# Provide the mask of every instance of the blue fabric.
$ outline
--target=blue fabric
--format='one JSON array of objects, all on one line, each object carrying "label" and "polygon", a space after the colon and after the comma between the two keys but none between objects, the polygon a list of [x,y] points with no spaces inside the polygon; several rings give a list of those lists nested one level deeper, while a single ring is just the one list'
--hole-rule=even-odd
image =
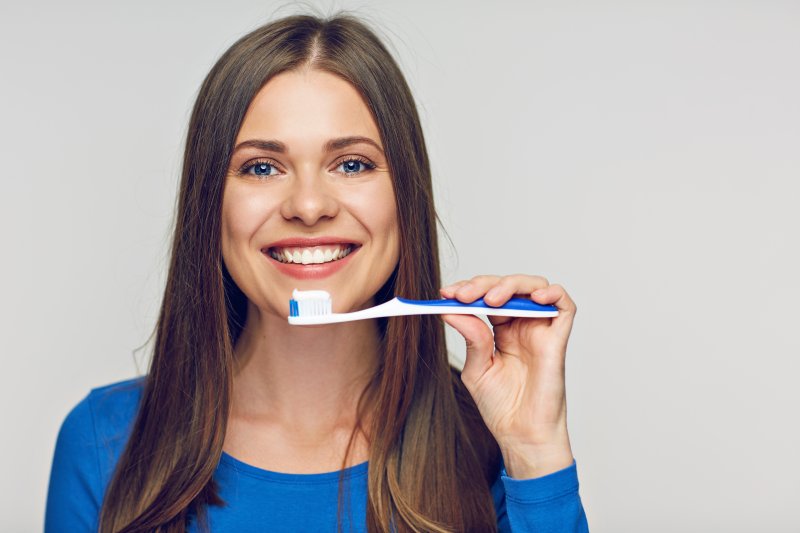
[{"label": "blue fabric", "polygon": [[[141,395],[143,378],[135,378],[94,389],[69,412],[60,429],[54,454],[46,507],[45,533],[69,532],[73,533],[96,532],[99,512],[104,492],[128,437]],[[224,452],[214,474],[226,506],[208,509],[211,532],[305,532],[336,531],[338,482],[340,472],[313,474],[291,474],[268,471],[242,462]],[[505,468],[501,469],[491,489],[500,532],[524,533],[588,532],[587,522],[580,498],[576,462],[568,468],[535,479],[519,480],[508,477]],[[351,511],[343,516],[343,531],[365,531],[368,462],[344,469],[346,493]],[[196,529],[193,522],[188,529],[194,533]]]}]

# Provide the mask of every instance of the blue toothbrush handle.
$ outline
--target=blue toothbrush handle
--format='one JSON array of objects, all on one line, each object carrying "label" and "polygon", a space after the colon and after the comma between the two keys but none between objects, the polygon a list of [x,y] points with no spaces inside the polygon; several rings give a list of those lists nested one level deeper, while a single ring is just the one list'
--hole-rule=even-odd
[{"label": "blue toothbrush handle", "polygon": [[553,305],[545,305],[536,303],[529,299],[513,297],[501,306],[493,306],[486,304],[482,298],[470,303],[466,303],[453,299],[429,300],[413,300],[398,297],[397,299],[404,303],[416,305],[431,306],[435,307],[439,306],[484,308],[489,309],[506,309],[528,311],[557,311],[557,307]]}]

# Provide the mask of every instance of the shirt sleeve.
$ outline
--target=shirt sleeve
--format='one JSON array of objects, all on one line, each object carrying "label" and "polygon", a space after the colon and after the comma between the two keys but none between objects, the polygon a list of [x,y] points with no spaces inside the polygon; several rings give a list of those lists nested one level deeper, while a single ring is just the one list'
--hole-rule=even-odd
[{"label": "shirt sleeve", "polygon": [[498,520],[498,532],[505,533],[588,533],[589,528],[580,497],[576,463],[573,459],[573,464],[566,468],[541,477],[521,480],[509,477],[503,465],[492,489]]},{"label": "shirt sleeve", "polygon": [[69,412],[62,424],[57,438],[50,476],[45,515],[45,533],[74,532],[72,533],[96,532],[98,527],[98,516],[102,498],[100,478],[100,469],[96,436],[91,405],[87,396]]}]

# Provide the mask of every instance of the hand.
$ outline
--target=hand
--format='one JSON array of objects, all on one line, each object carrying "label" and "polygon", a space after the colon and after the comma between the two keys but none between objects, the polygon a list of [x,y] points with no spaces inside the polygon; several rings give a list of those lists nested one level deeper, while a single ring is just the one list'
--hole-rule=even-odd
[{"label": "hand", "polygon": [[574,303],[561,285],[552,285],[542,276],[513,275],[509,276],[479,276],[440,289],[442,296],[469,303],[481,298],[489,305],[500,306],[516,295],[523,295],[540,304],[555,304],[560,315],[552,318],[489,317],[494,332],[479,318],[469,315],[444,315],[443,319],[465,338],[467,347],[466,359],[461,378],[476,403],[484,421],[500,446],[509,475],[519,478],[536,477],[570,466],[573,461],[567,430],[565,384],[564,374],[567,343],[576,310]]}]

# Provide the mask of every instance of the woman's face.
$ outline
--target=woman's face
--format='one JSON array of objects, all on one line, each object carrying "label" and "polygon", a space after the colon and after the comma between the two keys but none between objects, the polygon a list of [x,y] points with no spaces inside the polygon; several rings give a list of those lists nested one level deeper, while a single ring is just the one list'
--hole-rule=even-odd
[{"label": "woman's face", "polygon": [[331,293],[335,313],[371,306],[373,296],[387,280],[398,261],[399,247],[396,208],[392,182],[377,127],[358,91],[343,79],[323,71],[303,69],[283,73],[271,79],[257,94],[248,108],[238,135],[225,185],[222,210],[222,250],[224,262],[235,282],[261,312],[287,317],[292,290],[322,289]]}]

